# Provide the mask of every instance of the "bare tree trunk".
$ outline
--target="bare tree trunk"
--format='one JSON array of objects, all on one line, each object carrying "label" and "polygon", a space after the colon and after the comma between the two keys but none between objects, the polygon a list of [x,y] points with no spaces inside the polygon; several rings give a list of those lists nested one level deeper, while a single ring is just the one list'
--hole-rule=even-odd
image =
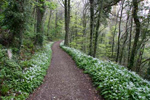
[{"label": "bare tree trunk", "polygon": [[50,28],[51,18],[52,14],[52,10],[50,10],[49,18],[48,22],[47,31],[47,36],[48,36]]},{"label": "bare tree trunk", "polygon": [[139,74],[140,74],[141,69],[140,65],[141,67],[143,52],[144,54],[145,43],[143,43],[138,56],[137,60],[136,67],[135,71]]},{"label": "bare tree trunk", "polygon": [[87,27],[86,23],[87,25],[86,14],[86,6],[83,11],[83,19],[82,17],[83,23],[83,40],[84,38],[83,42],[82,46],[83,45],[82,49],[85,53],[86,52],[86,48],[85,44],[86,40],[85,42],[86,32],[86,25]]},{"label": "bare tree trunk", "polygon": [[93,57],[96,57],[97,48],[98,38],[99,34],[98,34],[100,23],[102,11],[103,5],[103,0],[100,2],[100,1],[98,2],[102,4],[99,6],[99,11],[97,23],[96,28],[95,41],[94,48]]},{"label": "bare tree trunk", "polygon": [[134,64],[135,55],[137,51],[137,45],[139,41],[140,33],[140,27],[141,27],[138,15],[137,16],[138,10],[138,1],[137,0],[133,0],[133,15],[134,21],[136,25],[136,32],[133,45],[130,59],[129,63],[128,68],[131,69],[133,68]]},{"label": "bare tree trunk", "polygon": [[146,38],[148,31],[149,27],[150,15],[149,16],[150,12],[150,9],[149,12],[148,16],[147,17],[148,19],[146,25],[147,23],[146,28],[147,29],[142,32],[142,38],[140,42],[141,43],[137,43],[139,44],[138,49],[139,50],[139,54],[137,58],[136,65],[136,70],[135,68],[136,72],[138,72],[140,76],[142,67],[141,64],[142,66],[143,55],[146,43],[149,39]]},{"label": "bare tree trunk", "polygon": [[70,36],[69,38],[70,34],[69,36],[70,32],[70,9],[71,11],[70,6],[70,0],[68,0],[68,47],[70,42],[69,41],[69,40]]},{"label": "bare tree trunk", "polygon": [[117,27],[118,18],[120,10],[120,8],[117,13],[116,20],[115,28],[113,34],[112,47],[112,58],[114,58],[114,52],[115,42],[115,38]]},{"label": "bare tree trunk", "polygon": [[69,46],[69,30],[70,16],[70,0],[65,0],[65,30],[66,32],[65,37],[65,41],[64,45]]},{"label": "bare tree trunk", "polygon": [[56,13],[55,24],[55,38],[57,38],[58,30],[57,32],[58,24],[58,13],[56,9]]},{"label": "bare tree trunk", "polygon": [[116,62],[118,62],[120,51],[120,42],[121,30],[122,17],[123,11],[124,7],[123,9],[124,2],[125,0],[122,1],[121,16],[120,14],[120,16],[119,29],[118,42],[117,49],[117,53]]},{"label": "bare tree trunk", "polygon": [[89,55],[93,56],[93,50],[92,52],[93,44],[93,39],[94,25],[94,0],[90,0],[90,43],[89,47],[90,51],[89,49]]},{"label": "bare tree trunk", "polygon": [[124,39],[121,51],[120,56],[119,63],[121,64],[122,63],[122,59],[124,52],[125,47],[128,36],[129,32],[128,34],[128,28],[127,30],[128,26],[129,18],[129,14],[128,12],[126,24],[126,28],[125,35],[126,33],[125,38],[126,39]]},{"label": "bare tree trunk", "polygon": [[131,19],[131,25],[129,37],[129,42],[128,55],[128,63],[129,65],[131,51],[131,45],[132,33],[133,21],[132,17]]},{"label": "bare tree trunk", "polygon": [[68,44],[68,23],[67,25],[68,19],[68,5],[67,7],[68,3],[68,0],[65,0],[65,30],[66,32],[65,37],[65,41],[64,45],[68,46],[69,42]]},{"label": "bare tree trunk", "polygon": [[117,28],[117,20],[116,18],[116,23],[114,32],[113,33],[112,47],[112,59],[114,55],[114,52],[115,40],[116,28],[117,30],[116,26]]},{"label": "bare tree trunk", "polygon": [[149,81],[150,79],[150,60],[148,63],[149,68],[148,66],[146,74],[144,78],[148,79]]},{"label": "bare tree trunk", "polygon": [[77,42],[78,37],[77,39],[78,35],[77,23],[78,25],[77,20],[78,20],[77,15],[77,10],[75,13],[75,37],[76,47],[78,43],[77,44],[78,40]]}]

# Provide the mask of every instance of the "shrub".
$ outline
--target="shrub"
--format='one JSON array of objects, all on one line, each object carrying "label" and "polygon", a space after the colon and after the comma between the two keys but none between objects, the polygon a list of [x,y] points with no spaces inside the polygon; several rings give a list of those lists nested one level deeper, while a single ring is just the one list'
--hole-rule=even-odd
[{"label": "shrub", "polygon": [[[0,94],[2,94],[2,97],[1,95],[0,99],[7,100],[15,99],[16,100],[24,100],[28,97],[29,93],[32,93],[43,81],[45,75],[50,63],[51,57],[51,52],[52,54],[51,47],[52,43],[50,44],[46,44],[43,49],[35,53],[31,59],[26,61],[21,62],[20,65],[15,62],[17,61],[11,60],[6,59],[8,58],[4,58],[4,60],[0,59],[1,63],[4,63],[5,66],[1,66],[0,69]],[[0,55],[2,55],[1,52]]]},{"label": "shrub", "polygon": [[79,68],[85,69],[84,70],[84,72],[90,75],[94,84],[100,92],[100,94],[104,96],[105,99],[110,100],[150,100],[150,83],[142,78],[134,72],[129,71],[124,67],[114,63],[113,62],[101,61],[99,59],[88,56],[85,54],[75,49],[63,46],[62,42],[61,44],[60,47],[70,55],[72,56]]},{"label": "shrub", "polygon": [[16,63],[16,61],[12,59],[11,60],[7,58],[9,57],[6,56],[6,53],[7,55],[6,50],[0,50],[0,65],[1,63],[0,68],[0,93],[2,96],[6,96],[15,91],[14,89],[13,91],[13,88],[17,88],[18,82],[22,80],[19,79],[23,78],[22,71],[22,70],[18,63]]}]

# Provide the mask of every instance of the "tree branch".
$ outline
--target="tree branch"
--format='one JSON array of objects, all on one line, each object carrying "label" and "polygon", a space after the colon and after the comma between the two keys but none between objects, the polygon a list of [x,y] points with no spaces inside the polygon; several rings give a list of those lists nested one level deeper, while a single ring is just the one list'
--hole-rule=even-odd
[{"label": "tree branch", "polygon": [[147,63],[145,62],[150,61],[150,58],[147,59],[141,62],[143,63],[140,64]]}]

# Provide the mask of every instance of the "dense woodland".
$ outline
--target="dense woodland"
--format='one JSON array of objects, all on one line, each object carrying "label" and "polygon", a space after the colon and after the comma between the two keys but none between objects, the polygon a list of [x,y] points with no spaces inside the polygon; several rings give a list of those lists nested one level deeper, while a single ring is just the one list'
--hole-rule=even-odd
[{"label": "dense woodland", "polygon": [[[8,80],[15,79],[19,80],[22,76],[23,70],[29,66],[30,60],[35,54],[44,48],[44,45],[50,41],[64,40],[64,45],[73,48],[77,49],[81,51],[90,56],[95,57],[101,60],[111,61],[120,65],[122,65],[128,69],[135,72],[145,79],[150,80],[150,44],[149,46],[150,39],[150,1],[148,0],[0,0],[0,86],[1,90],[0,92],[0,96],[5,96],[12,92],[12,87],[18,85],[16,81],[12,81],[13,85],[9,86]],[[30,93],[34,90],[29,90]]]},{"label": "dense woodland", "polygon": [[[149,60],[150,62],[149,53],[149,44],[148,46],[149,38],[149,15],[150,11],[149,8],[150,2],[147,0],[140,1],[136,0],[121,0],[123,1],[118,0],[106,1],[108,0],[102,1],[104,0],[94,0],[72,1],[68,0],[63,2],[58,0],[57,4],[62,6],[56,7],[57,11],[51,11],[56,13],[56,16],[54,13],[55,21],[55,30],[57,26],[58,28],[57,22],[59,18],[58,17],[58,13],[62,14],[64,11],[59,9],[61,8],[65,8],[65,20],[63,26],[65,23],[65,32],[63,31],[59,33],[65,33],[65,45],[79,49],[85,53],[98,58],[100,59],[113,61],[120,64],[125,66],[126,67],[130,70],[132,70],[136,72],[143,77],[149,79]],[[58,32],[56,32],[57,36],[60,36]],[[63,23],[63,18],[61,20]]]},{"label": "dense woodland", "polygon": [[[149,60],[150,62],[149,55],[149,20],[150,16],[149,15],[150,11],[149,8],[150,2],[147,0],[140,1],[136,0],[110,0],[112,1],[106,0],[88,0],[84,0],[81,2],[76,2],[72,4],[70,4],[70,1],[66,2],[67,3],[65,7],[65,8],[69,10],[68,13],[66,12],[65,18],[68,20],[66,22],[65,20],[66,33],[65,44],[69,46],[74,48],[79,49],[87,54],[100,59],[113,61],[128,68],[128,69],[136,72],[143,77],[147,79],[149,79]],[[70,13],[70,6],[66,6],[71,5],[71,11]]]}]

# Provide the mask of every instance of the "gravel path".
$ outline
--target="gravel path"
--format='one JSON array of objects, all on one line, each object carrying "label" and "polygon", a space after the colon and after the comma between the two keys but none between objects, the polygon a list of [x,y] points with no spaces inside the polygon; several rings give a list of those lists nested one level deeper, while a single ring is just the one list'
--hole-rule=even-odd
[{"label": "gravel path", "polygon": [[88,75],[85,74],[84,75],[82,70],[78,68],[77,67],[75,63],[70,56],[66,53],[59,47],[60,41],[59,42],[55,42],[52,48],[53,51],[51,64],[49,68],[43,84],[32,94],[30,96],[28,100],[103,100],[98,94],[96,90],[92,85],[91,80],[88,76]]}]

